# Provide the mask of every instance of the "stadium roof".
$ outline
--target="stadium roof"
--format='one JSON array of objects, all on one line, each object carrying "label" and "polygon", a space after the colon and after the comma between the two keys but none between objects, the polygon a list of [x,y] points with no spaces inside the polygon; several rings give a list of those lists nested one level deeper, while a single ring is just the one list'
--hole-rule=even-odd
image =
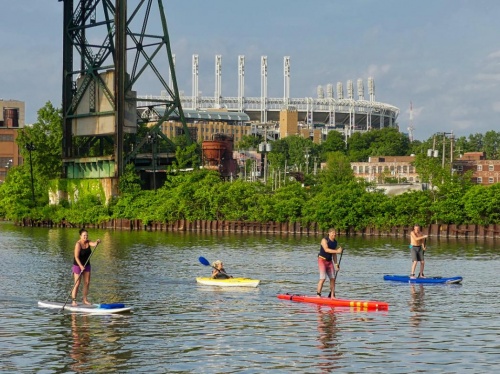
[{"label": "stadium roof", "polygon": [[[216,111],[204,111],[184,109],[183,111],[185,119],[194,120],[221,121],[250,121],[250,117],[246,113],[240,112]],[[170,116],[169,118],[174,119],[179,119],[179,114],[176,109]]]}]

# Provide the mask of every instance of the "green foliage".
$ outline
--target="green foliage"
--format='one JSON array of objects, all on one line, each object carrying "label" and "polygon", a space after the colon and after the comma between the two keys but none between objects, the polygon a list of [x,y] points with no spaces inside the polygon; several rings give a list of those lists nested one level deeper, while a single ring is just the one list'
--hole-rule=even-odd
[{"label": "green foliage", "polygon": [[[18,145],[22,156],[25,161],[25,165],[30,166],[30,156],[34,175],[36,180],[42,180],[45,182],[51,179],[59,177],[62,169],[62,118],[60,110],[53,107],[53,105],[48,101],[45,106],[38,111],[37,122],[30,126],[26,126],[22,131],[19,131],[16,141]],[[34,145],[34,150],[30,152],[26,147],[30,144]]]},{"label": "green foliage", "polygon": [[136,172],[134,164],[130,163],[130,164],[126,165],[123,175],[119,178],[119,189],[121,193],[130,193],[139,192],[141,189],[142,182],[139,175]]},{"label": "green foliage", "polygon": [[347,152],[345,140],[343,134],[337,131],[330,131],[327,135],[326,140],[322,143],[321,148],[321,157],[322,161],[326,161],[328,153],[335,152],[340,152],[345,154]]},{"label": "green foliage", "polygon": [[327,186],[311,198],[304,210],[304,223],[318,222],[323,229],[330,227],[335,227],[342,230],[352,227],[356,228],[359,227],[359,219],[362,218],[358,213],[364,208],[357,206],[364,193],[368,193],[364,189],[364,185],[353,181],[346,184],[332,184]]},{"label": "green foliage", "polygon": [[235,149],[240,150],[242,150],[257,149],[259,145],[262,141],[262,138],[259,136],[247,135],[243,135],[240,141],[235,145]]},{"label": "green foliage", "polygon": [[403,194],[394,196],[389,199],[383,210],[383,214],[385,223],[384,227],[405,226],[412,226],[416,224],[422,225],[426,225],[430,223],[432,201],[432,197],[429,191],[411,191]]},{"label": "green foliage", "polygon": [[467,191],[463,197],[463,201],[464,213],[470,223],[483,225],[500,223],[500,184],[495,184],[487,187],[478,185],[472,187]]},{"label": "green foliage", "polygon": [[267,198],[260,198],[266,195],[260,195],[258,210],[259,215],[256,217],[258,221],[293,222],[299,221],[302,216],[302,212],[309,199],[309,193],[299,182],[293,182],[276,190],[273,194],[268,192]]},{"label": "green foliage", "polygon": [[26,168],[20,167],[10,168],[5,181],[1,186],[0,191],[0,199],[2,208],[4,212],[4,217],[10,220],[19,220],[29,217],[31,209],[30,209],[33,205],[30,185],[31,187],[30,176],[26,171]]},{"label": "green foliage", "polygon": [[339,152],[328,153],[327,157],[326,168],[320,172],[319,178],[322,185],[332,185],[349,183],[355,180],[353,171],[350,163],[348,159],[345,155]]},{"label": "green foliage", "polygon": [[355,133],[347,140],[348,150],[348,156],[351,161],[366,162],[370,156],[386,156],[409,155],[410,143],[408,137],[404,134],[400,133],[396,128],[384,128],[379,130],[373,130],[363,133]]},{"label": "green foliage", "polygon": [[[196,168],[200,166],[201,152],[201,146],[197,143],[191,143],[193,144],[182,146],[184,145],[178,145],[175,152],[176,158],[172,165],[172,169],[177,171],[182,170],[188,168]],[[184,139],[184,137],[180,137],[180,139]]]},{"label": "green foliage", "polygon": [[320,148],[317,144],[313,143],[311,139],[307,138],[307,139],[297,135],[293,135],[276,141],[272,143],[272,149],[267,157],[271,168],[283,170],[286,166],[287,170],[308,172],[312,172],[314,160],[318,161],[320,153]]},{"label": "green foliage", "polygon": [[110,213],[107,206],[96,196],[88,194],[81,197],[75,202],[72,205],[70,209],[64,209],[65,214],[64,218],[66,221],[79,226],[90,223],[92,224],[96,224],[110,219]]}]

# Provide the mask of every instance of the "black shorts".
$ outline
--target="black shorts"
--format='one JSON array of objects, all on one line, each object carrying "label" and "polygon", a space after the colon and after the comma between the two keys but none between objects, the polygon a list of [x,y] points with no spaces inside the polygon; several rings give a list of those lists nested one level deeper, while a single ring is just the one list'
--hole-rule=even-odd
[{"label": "black shorts", "polygon": [[424,252],[422,248],[422,246],[412,246],[411,250],[411,255],[412,261],[424,261]]}]

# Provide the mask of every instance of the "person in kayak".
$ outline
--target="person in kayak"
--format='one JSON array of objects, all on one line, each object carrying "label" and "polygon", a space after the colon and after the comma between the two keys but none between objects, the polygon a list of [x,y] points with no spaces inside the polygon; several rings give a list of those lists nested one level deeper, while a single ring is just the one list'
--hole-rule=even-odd
[{"label": "person in kayak", "polygon": [[318,256],[319,280],[317,287],[317,296],[321,297],[322,289],[327,276],[330,281],[330,293],[329,297],[334,298],[335,296],[335,284],[336,274],[339,270],[339,265],[337,259],[337,254],[341,254],[343,249],[338,244],[336,238],[336,230],[332,228],[328,231],[328,235],[321,240],[320,250]]},{"label": "person in kayak", "polygon": [[89,259],[92,253],[91,246],[96,246],[100,243],[100,239],[98,239],[94,242],[88,239],[88,233],[86,229],[82,229],[79,231],[80,239],[75,243],[74,253],[74,257],[72,269],[74,278],[74,285],[71,296],[72,298],[72,306],[78,306],[76,299],[82,276],[79,274],[83,273],[84,284],[83,289],[83,303],[87,305],[92,304],[87,300],[89,290],[91,267]]},{"label": "person in kayak", "polygon": [[425,240],[428,236],[423,234],[420,229],[420,225],[414,225],[414,228],[411,233],[410,252],[411,252],[412,264],[411,269],[410,278],[415,279],[415,273],[417,262],[420,262],[420,269],[419,278],[425,278],[424,273],[424,264],[425,266],[424,258],[425,244]]},{"label": "person in kayak", "polygon": [[213,268],[211,278],[216,279],[226,279],[233,278],[233,277],[227,274],[223,266],[224,266],[223,262],[220,260],[216,260],[212,265]]}]

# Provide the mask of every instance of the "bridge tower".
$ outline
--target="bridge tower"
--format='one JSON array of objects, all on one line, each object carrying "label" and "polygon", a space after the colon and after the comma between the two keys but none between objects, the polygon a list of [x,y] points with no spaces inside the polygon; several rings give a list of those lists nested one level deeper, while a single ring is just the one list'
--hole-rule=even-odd
[{"label": "bridge tower", "polygon": [[[133,1],[121,0],[59,0],[63,5],[63,76],[62,99],[63,123],[63,161],[65,178],[79,178],[85,174],[100,178],[117,178],[121,176],[127,163],[134,161],[138,153],[146,151],[152,159],[148,167],[156,172],[158,168],[155,151],[159,146],[173,151],[174,145],[161,131],[161,124],[173,113],[183,124],[183,130],[189,145],[190,139],[181,104],[174,67],[175,63],[171,51],[166,19],[162,1],[154,0]],[[152,100],[152,104],[138,112],[136,88],[140,83],[147,80],[148,87],[156,85],[166,92],[163,98]]]}]

